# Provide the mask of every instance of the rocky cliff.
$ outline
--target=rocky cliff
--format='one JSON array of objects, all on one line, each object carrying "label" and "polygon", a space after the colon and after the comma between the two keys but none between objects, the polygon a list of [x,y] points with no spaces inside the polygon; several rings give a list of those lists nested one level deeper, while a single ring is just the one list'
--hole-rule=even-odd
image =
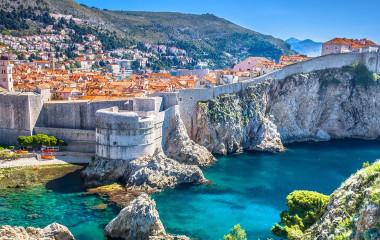
[{"label": "rocky cliff", "polygon": [[0,239],[13,239],[42,240],[40,239],[47,240],[76,240],[66,227],[56,223],[53,223],[42,229],[38,228],[28,227],[26,228],[22,227],[0,226]]},{"label": "rocky cliff", "polygon": [[341,187],[332,194],[328,205],[324,214],[319,221],[307,230],[303,239],[358,239],[371,240],[380,239],[380,160],[372,165],[364,168],[356,173],[343,183]]},{"label": "rocky cliff", "polygon": [[380,106],[377,101],[380,97],[380,89],[379,76],[371,72],[363,65],[358,64],[337,69],[329,69],[293,75],[281,80],[275,80],[269,79],[251,86],[236,94],[226,94],[212,100],[198,103],[197,114],[197,127],[195,131],[195,141],[214,153],[223,154],[234,152],[244,149],[251,150],[260,150],[276,152],[284,150],[283,143],[312,140],[317,141],[328,140],[334,138],[353,138],[374,139],[380,136],[379,120],[380,112]]}]

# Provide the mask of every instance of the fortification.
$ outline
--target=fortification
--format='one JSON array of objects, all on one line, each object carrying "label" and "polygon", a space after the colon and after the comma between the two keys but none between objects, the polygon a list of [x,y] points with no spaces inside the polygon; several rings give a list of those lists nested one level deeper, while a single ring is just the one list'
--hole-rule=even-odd
[{"label": "fortification", "polygon": [[[281,80],[291,75],[332,68],[339,68],[356,63],[361,63],[366,65],[370,71],[380,73],[380,53],[349,53],[345,54],[327,55],[292,65],[260,77],[233,84],[201,89],[188,89],[173,93],[156,93],[147,98],[136,98],[129,101],[125,104],[126,100],[90,102],[92,101],[43,102],[43,96],[32,93],[6,93],[0,94],[0,144],[15,144],[18,135],[30,135],[34,133],[44,133],[57,136],[69,142],[68,151],[92,152],[96,151],[99,156],[110,159],[122,159],[127,160],[145,154],[151,154],[153,150],[159,147],[165,148],[166,137],[170,126],[170,120],[179,112],[191,139],[194,137],[193,130],[197,124],[196,110],[198,102],[213,99],[223,94],[236,93],[250,86],[264,81],[268,79]],[[96,140],[99,146],[95,149]]]},{"label": "fortification", "polygon": [[187,129],[190,138],[194,139],[194,128],[197,123],[196,111],[198,101],[206,101],[217,97],[223,94],[230,94],[239,92],[243,89],[245,89],[251,85],[259,83],[269,79],[280,80],[284,79],[289,76],[296,74],[304,73],[332,68],[341,68],[341,67],[359,63],[366,65],[369,70],[373,72],[380,73],[380,53],[370,52],[372,53],[352,53],[327,55],[311,59],[307,61],[298,63],[285,67],[282,69],[262,76],[237,83],[203,89],[189,89],[178,91],[178,102],[180,109],[181,117]]},{"label": "fortification", "polygon": [[148,97],[144,98],[134,98],[126,103],[128,110],[121,110],[117,107],[113,107],[97,111],[96,116],[96,157],[109,160],[122,160],[126,161],[131,160],[148,155],[153,155],[156,150],[163,150],[165,147],[167,132],[170,127],[170,119],[174,117],[177,107],[170,107],[164,110],[164,105],[163,98],[159,97]]}]

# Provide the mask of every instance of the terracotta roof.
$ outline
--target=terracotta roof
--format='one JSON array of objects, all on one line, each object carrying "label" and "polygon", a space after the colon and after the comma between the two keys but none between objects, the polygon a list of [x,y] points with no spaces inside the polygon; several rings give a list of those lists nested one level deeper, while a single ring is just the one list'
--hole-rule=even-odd
[{"label": "terracotta roof", "polygon": [[331,44],[338,45],[347,45],[351,47],[352,48],[361,48],[365,47],[378,46],[376,43],[370,40],[366,39],[355,39],[339,38],[335,38],[323,44],[328,45],[333,45]]}]

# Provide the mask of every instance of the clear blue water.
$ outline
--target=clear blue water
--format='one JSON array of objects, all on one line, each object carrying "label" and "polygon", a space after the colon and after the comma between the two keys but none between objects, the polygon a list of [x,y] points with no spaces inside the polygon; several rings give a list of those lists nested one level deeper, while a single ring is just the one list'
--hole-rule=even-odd
[{"label": "clear blue water", "polygon": [[372,162],[380,157],[380,142],[376,141],[347,140],[318,143],[289,144],[287,152],[281,154],[259,153],[248,153],[217,158],[219,162],[212,167],[205,170],[206,177],[212,181],[212,185],[200,186],[185,186],[154,195],[162,221],[168,232],[178,234],[185,234],[195,239],[210,240],[222,239],[232,226],[239,223],[246,229],[249,239],[259,239],[273,238],[270,231],[271,226],[278,221],[280,212],[285,209],[285,199],[288,193],[294,190],[312,190],[329,194],[354,172],[361,168],[363,162],[367,161]]},{"label": "clear blue water", "polygon": [[79,172],[75,172],[64,177],[50,182],[45,186],[40,186],[31,188],[0,190],[0,225],[25,226],[44,227],[53,222],[57,222],[68,227],[78,240],[99,240],[104,239],[103,230],[106,224],[116,216],[120,209],[113,205],[109,205],[105,210],[98,210],[95,208],[101,204],[109,204],[106,199],[101,198],[95,195],[90,195],[85,193],[79,176]]}]

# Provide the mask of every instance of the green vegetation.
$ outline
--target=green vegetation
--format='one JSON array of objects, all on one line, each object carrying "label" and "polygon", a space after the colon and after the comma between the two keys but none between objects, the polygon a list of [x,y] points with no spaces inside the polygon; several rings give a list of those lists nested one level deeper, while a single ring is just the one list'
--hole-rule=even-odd
[{"label": "green vegetation", "polygon": [[[133,45],[140,43],[164,44],[171,48],[172,46],[186,50],[186,55],[195,60],[186,67],[192,67],[200,61],[207,60],[213,68],[230,67],[235,61],[252,55],[268,57],[277,60],[283,54],[290,54],[294,53],[288,44],[279,39],[252,31],[210,14],[204,14],[200,15],[175,13],[118,11],[103,10],[76,3],[70,0],[46,0],[38,4],[34,1],[17,1],[5,0],[1,4],[7,11],[11,8],[16,9],[23,5],[24,10],[32,6],[32,14],[37,5],[42,9],[38,12],[43,12],[48,7],[50,12],[69,14],[82,19],[90,20],[91,24],[86,24],[86,26],[69,24],[76,32],[72,37],[77,41],[83,41],[82,35],[89,33],[96,35],[107,49],[114,49],[120,46]],[[151,64],[153,69],[161,69],[176,63],[172,59],[163,57]],[[23,27],[28,28],[25,24],[29,24],[22,16],[17,26],[12,26],[10,20],[4,30]],[[53,25],[57,29],[62,28],[67,23],[63,22]],[[39,17],[38,22],[50,20],[47,18]],[[33,27],[37,32],[41,26]]]},{"label": "green vegetation", "polygon": [[317,221],[321,217],[325,210],[325,208],[329,201],[329,196],[324,195],[316,192],[310,191],[294,191],[287,196],[287,204],[288,210],[281,213],[281,219],[280,223],[276,224],[272,227],[272,232],[277,236],[290,239],[298,239],[302,236],[303,232]]},{"label": "green vegetation", "polygon": [[10,168],[0,169],[0,189],[12,188],[21,187],[26,187],[44,184],[50,181],[55,179],[60,178],[66,175],[83,169],[83,166],[79,165],[65,164],[63,165],[49,165],[34,167]]},{"label": "green vegetation", "polygon": [[352,74],[353,76],[353,84],[355,85],[359,85],[367,88],[371,86],[377,82],[378,78],[376,74],[368,70],[368,68],[363,64],[354,64],[352,65],[343,67],[343,70],[348,72]]},{"label": "green vegetation", "polygon": [[235,225],[228,234],[224,236],[224,240],[247,240],[247,236],[245,230],[242,228],[241,228],[240,224],[236,225]]},{"label": "green vegetation", "polygon": [[35,134],[37,135],[29,136],[19,136],[17,139],[18,143],[23,147],[35,147],[33,148],[44,146],[56,146],[58,142],[57,138],[53,136],[49,136],[44,134]]}]

